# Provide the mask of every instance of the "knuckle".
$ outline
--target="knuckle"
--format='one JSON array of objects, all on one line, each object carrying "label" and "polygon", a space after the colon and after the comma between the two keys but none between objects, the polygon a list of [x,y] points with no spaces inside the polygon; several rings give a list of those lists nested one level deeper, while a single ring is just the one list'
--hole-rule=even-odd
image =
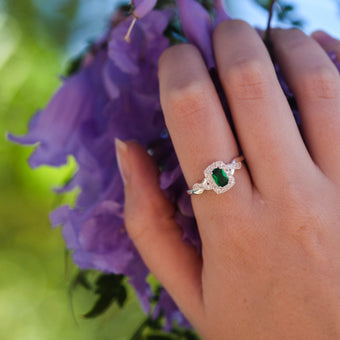
[{"label": "knuckle", "polygon": [[216,26],[213,33],[213,39],[219,38],[221,36],[227,31],[231,33],[239,33],[243,30],[252,30],[253,28],[246,22],[242,20],[238,19],[233,19],[231,20],[223,21]]},{"label": "knuckle", "polygon": [[280,199],[284,202],[285,206],[288,210],[294,210],[298,207],[300,208],[299,211],[302,211],[306,203],[310,200],[308,200],[310,193],[306,190],[305,181],[301,180],[300,182],[294,179],[290,180],[291,179],[286,179],[283,184],[280,191]]},{"label": "knuckle", "polygon": [[306,35],[300,30],[296,28],[292,28],[287,30],[281,31],[280,36],[280,45],[281,43],[283,49],[290,51],[293,55],[293,51],[297,50],[298,49],[304,48],[306,44],[310,44],[309,43],[308,39],[306,39]]},{"label": "knuckle", "polygon": [[317,260],[318,262],[322,260],[322,255],[323,251],[324,241],[327,231],[323,227],[323,220],[322,215],[312,214],[309,215],[303,214],[303,216],[300,215],[298,219],[296,218],[295,224],[293,224],[288,228],[288,232],[291,238],[308,257],[312,259]]},{"label": "knuckle", "polygon": [[144,243],[148,241],[148,239],[152,238],[152,229],[155,224],[155,219],[149,214],[145,213],[141,214],[135,213],[125,214],[125,220],[126,228],[130,237],[136,245]]},{"label": "knuckle", "polygon": [[310,250],[311,250],[317,246],[320,241],[321,237],[321,230],[315,226],[315,224],[307,221],[303,221],[303,222],[291,228],[291,234],[295,240],[299,242],[299,244],[304,246],[305,250],[309,249]]},{"label": "knuckle", "polygon": [[332,99],[336,98],[339,94],[340,87],[339,86],[339,76],[333,69],[333,68],[327,65],[319,65],[305,72],[300,76],[301,82],[301,87],[305,92],[307,96],[311,98],[324,99]]},{"label": "knuckle", "polygon": [[174,224],[172,220],[164,216],[160,216],[155,213],[147,215],[139,216],[135,217],[131,216],[125,219],[126,228],[130,237],[135,245],[138,247],[143,247],[150,246],[155,240],[160,233],[167,234],[171,233],[174,229]]},{"label": "knuckle", "polygon": [[300,220],[292,229],[292,227],[288,229],[289,237],[290,241],[295,244],[298,250],[304,254],[311,261],[319,268],[323,267],[323,265],[329,263],[329,259],[325,255],[325,240],[327,237],[327,232],[320,227],[320,223],[316,223],[315,218],[314,220],[308,219]]},{"label": "knuckle", "polygon": [[295,233],[297,227],[299,231],[300,230],[305,230],[305,228],[299,228],[302,226],[307,226],[311,224],[317,227],[320,223],[320,219],[323,214],[322,209],[320,205],[320,197],[316,188],[311,188],[303,183],[298,184],[295,181],[290,183],[286,183],[284,193],[281,199],[283,203],[280,205],[280,209],[283,213],[285,219],[288,215],[291,222],[292,229]]},{"label": "knuckle", "polygon": [[[259,229],[256,223],[254,223],[254,213],[250,205],[242,208],[234,208],[232,213],[229,213],[226,219],[225,212],[219,219],[219,222],[215,224],[219,227],[213,232],[209,229],[209,235],[205,235],[205,239],[209,237],[213,237],[212,241],[217,250],[221,253],[232,245],[237,248],[240,253],[248,253],[250,249],[255,249],[260,237]],[[222,220],[228,220],[228,226],[220,222]]]},{"label": "knuckle", "polygon": [[164,50],[161,55],[158,62],[159,69],[166,68],[174,64],[174,62],[178,63],[179,58],[183,58],[183,56],[187,56],[187,54],[189,58],[192,56],[197,58],[197,56],[201,54],[199,52],[197,49],[194,45],[187,43],[182,43],[184,44],[179,44],[171,46]]},{"label": "knuckle", "polygon": [[148,233],[146,228],[143,227],[145,226],[141,224],[141,221],[135,220],[131,219],[133,220],[126,220],[126,227],[129,236],[133,242],[133,243],[137,245],[142,243],[143,240]]},{"label": "knuckle", "polygon": [[147,192],[145,196],[133,201],[133,204],[125,204],[124,218],[127,231],[134,243],[139,244],[146,244],[149,240],[151,243],[157,229],[166,229],[174,214],[174,206],[164,197],[159,197]]},{"label": "knuckle", "polygon": [[170,115],[177,120],[184,120],[191,119],[194,114],[195,118],[201,113],[205,113],[208,109],[207,105],[207,94],[208,92],[203,83],[197,81],[188,83],[183,86],[178,87],[171,89],[168,93],[168,102]]},{"label": "knuckle", "polygon": [[149,234],[148,229],[149,224],[147,219],[141,218],[140,216],[136,216],[132,214],[128,215],[125,215],[125,223],[126,229],[130,237],[136,245],[142,241]]},{"label": "knuckle", "polygon": [[294,243],[297,249],[314,261],[315,264],[323,262],[323,253],[327,231],[325,227],[325,221],[327,214],[320,203],[320,196],[314,192],[305,190],[301,187],[295,186],[291,186],[289,192],[289,196],[285,198],[280,206],[280,213],[281,219],[280,224],[287,239]]},{"label": "knuckle", "polygon": [[238,60],[231,66],[226,75],[226,78],[230,87],[233,90],[233,94],[239,99],[248,100],[260,100],[266,98],[270,96],[270,88],[268,80],[266,75],[267,71],[263,61],[259,60],[255,58],[243,58]]}]

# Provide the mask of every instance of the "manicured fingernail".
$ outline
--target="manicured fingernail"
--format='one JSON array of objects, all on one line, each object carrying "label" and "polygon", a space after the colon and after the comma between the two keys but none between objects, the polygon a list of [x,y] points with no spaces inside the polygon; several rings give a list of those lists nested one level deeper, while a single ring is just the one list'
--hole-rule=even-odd
[{"label": "manicured fingernail", "polygon": [[128,147],[126,143],[117,138],[115,138],[115,143],[118,166],[118,167],[124,183],[124,185],[126,185],[128,181],[130,174],[130,168],[128,151]]},{"label": "manicured fingernail", "polygon": [[316,40],[322,45],[327,45],[332,43],[337,40],[325,32],[320,30],[319,31],[313,32],[311,36]]}]

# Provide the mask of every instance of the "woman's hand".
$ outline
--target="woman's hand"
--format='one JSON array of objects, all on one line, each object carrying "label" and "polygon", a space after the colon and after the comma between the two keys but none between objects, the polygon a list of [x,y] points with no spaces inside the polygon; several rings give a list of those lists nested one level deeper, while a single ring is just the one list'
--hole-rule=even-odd
[{"label": "woman's hand", "polygon": [[[157,167],[143,149],[133,142],[117,142],[120,166],[125,183],[126,197],[125,216],[127,229],[147,265],[168,291],[203,339],[340,339],[340,75],[323,48],[331,48],[319,31],[313,39],[298,30],[274,30],[272,34],[273,52],[285,78],[295,96],[301,117],[303,139],[300,134],[287,101],[279,85],[269,54],[261,39],[254,29],[242,21],[232,20],[219,25],[212,36],[218,72],[231,110],[237,136],[247,164],[235,172],[236,184],[230,191],[219,195],[210,190],[191,198],[203,245],[202,258],[190,247],[182,242],[182,233],[173,216],[174,209],[158,187]],[[159,68],[161,100],[167,126],[189,188],[203,179],[203,170],[214,161],[221,160],[227,163],[238,155],[238,148],[201,55],[195,47],[190,45],[178,45],[168,49],[161,58]],[[337,50],[340,59],[340,42],[333,40],[332,50]]]}]

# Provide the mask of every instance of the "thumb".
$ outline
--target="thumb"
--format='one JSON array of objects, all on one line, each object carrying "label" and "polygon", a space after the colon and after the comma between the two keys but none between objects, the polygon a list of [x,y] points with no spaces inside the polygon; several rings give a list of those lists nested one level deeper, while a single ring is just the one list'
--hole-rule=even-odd
[{"label": "thumb", "polygon": [[201,276],[202,262],[196,250],[182,241],[182,231],[174,218],[174,207],[161,191],[158,180],[159,174],[158,168],[154,161],[141,146],[134,142],[122,142],[116,138],[116,148],[119,167],[125,186],[125,223],[128,233],[149,269],[164,286],[186,316],[194,325],[202,309],[201,286]]}]

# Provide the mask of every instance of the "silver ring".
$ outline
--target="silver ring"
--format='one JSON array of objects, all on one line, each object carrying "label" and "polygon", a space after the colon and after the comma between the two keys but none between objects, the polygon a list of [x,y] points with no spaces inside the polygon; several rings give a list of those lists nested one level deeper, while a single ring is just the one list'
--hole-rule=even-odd
[{"label": "silver ring", "polygon": [[229,190],[233,187],[235,183],[234,172],[242,167],[243,156],[240,156],[232,160],[232,162],[227,164],[221,161],[217,161],[209,165],[204,171],[204,180],[200,183],[195,183],[192,189],[188,190],[187,189],[187,193],[197,195],[202,194],[206,190],[214,190],[218,194],[224,193]]}]

